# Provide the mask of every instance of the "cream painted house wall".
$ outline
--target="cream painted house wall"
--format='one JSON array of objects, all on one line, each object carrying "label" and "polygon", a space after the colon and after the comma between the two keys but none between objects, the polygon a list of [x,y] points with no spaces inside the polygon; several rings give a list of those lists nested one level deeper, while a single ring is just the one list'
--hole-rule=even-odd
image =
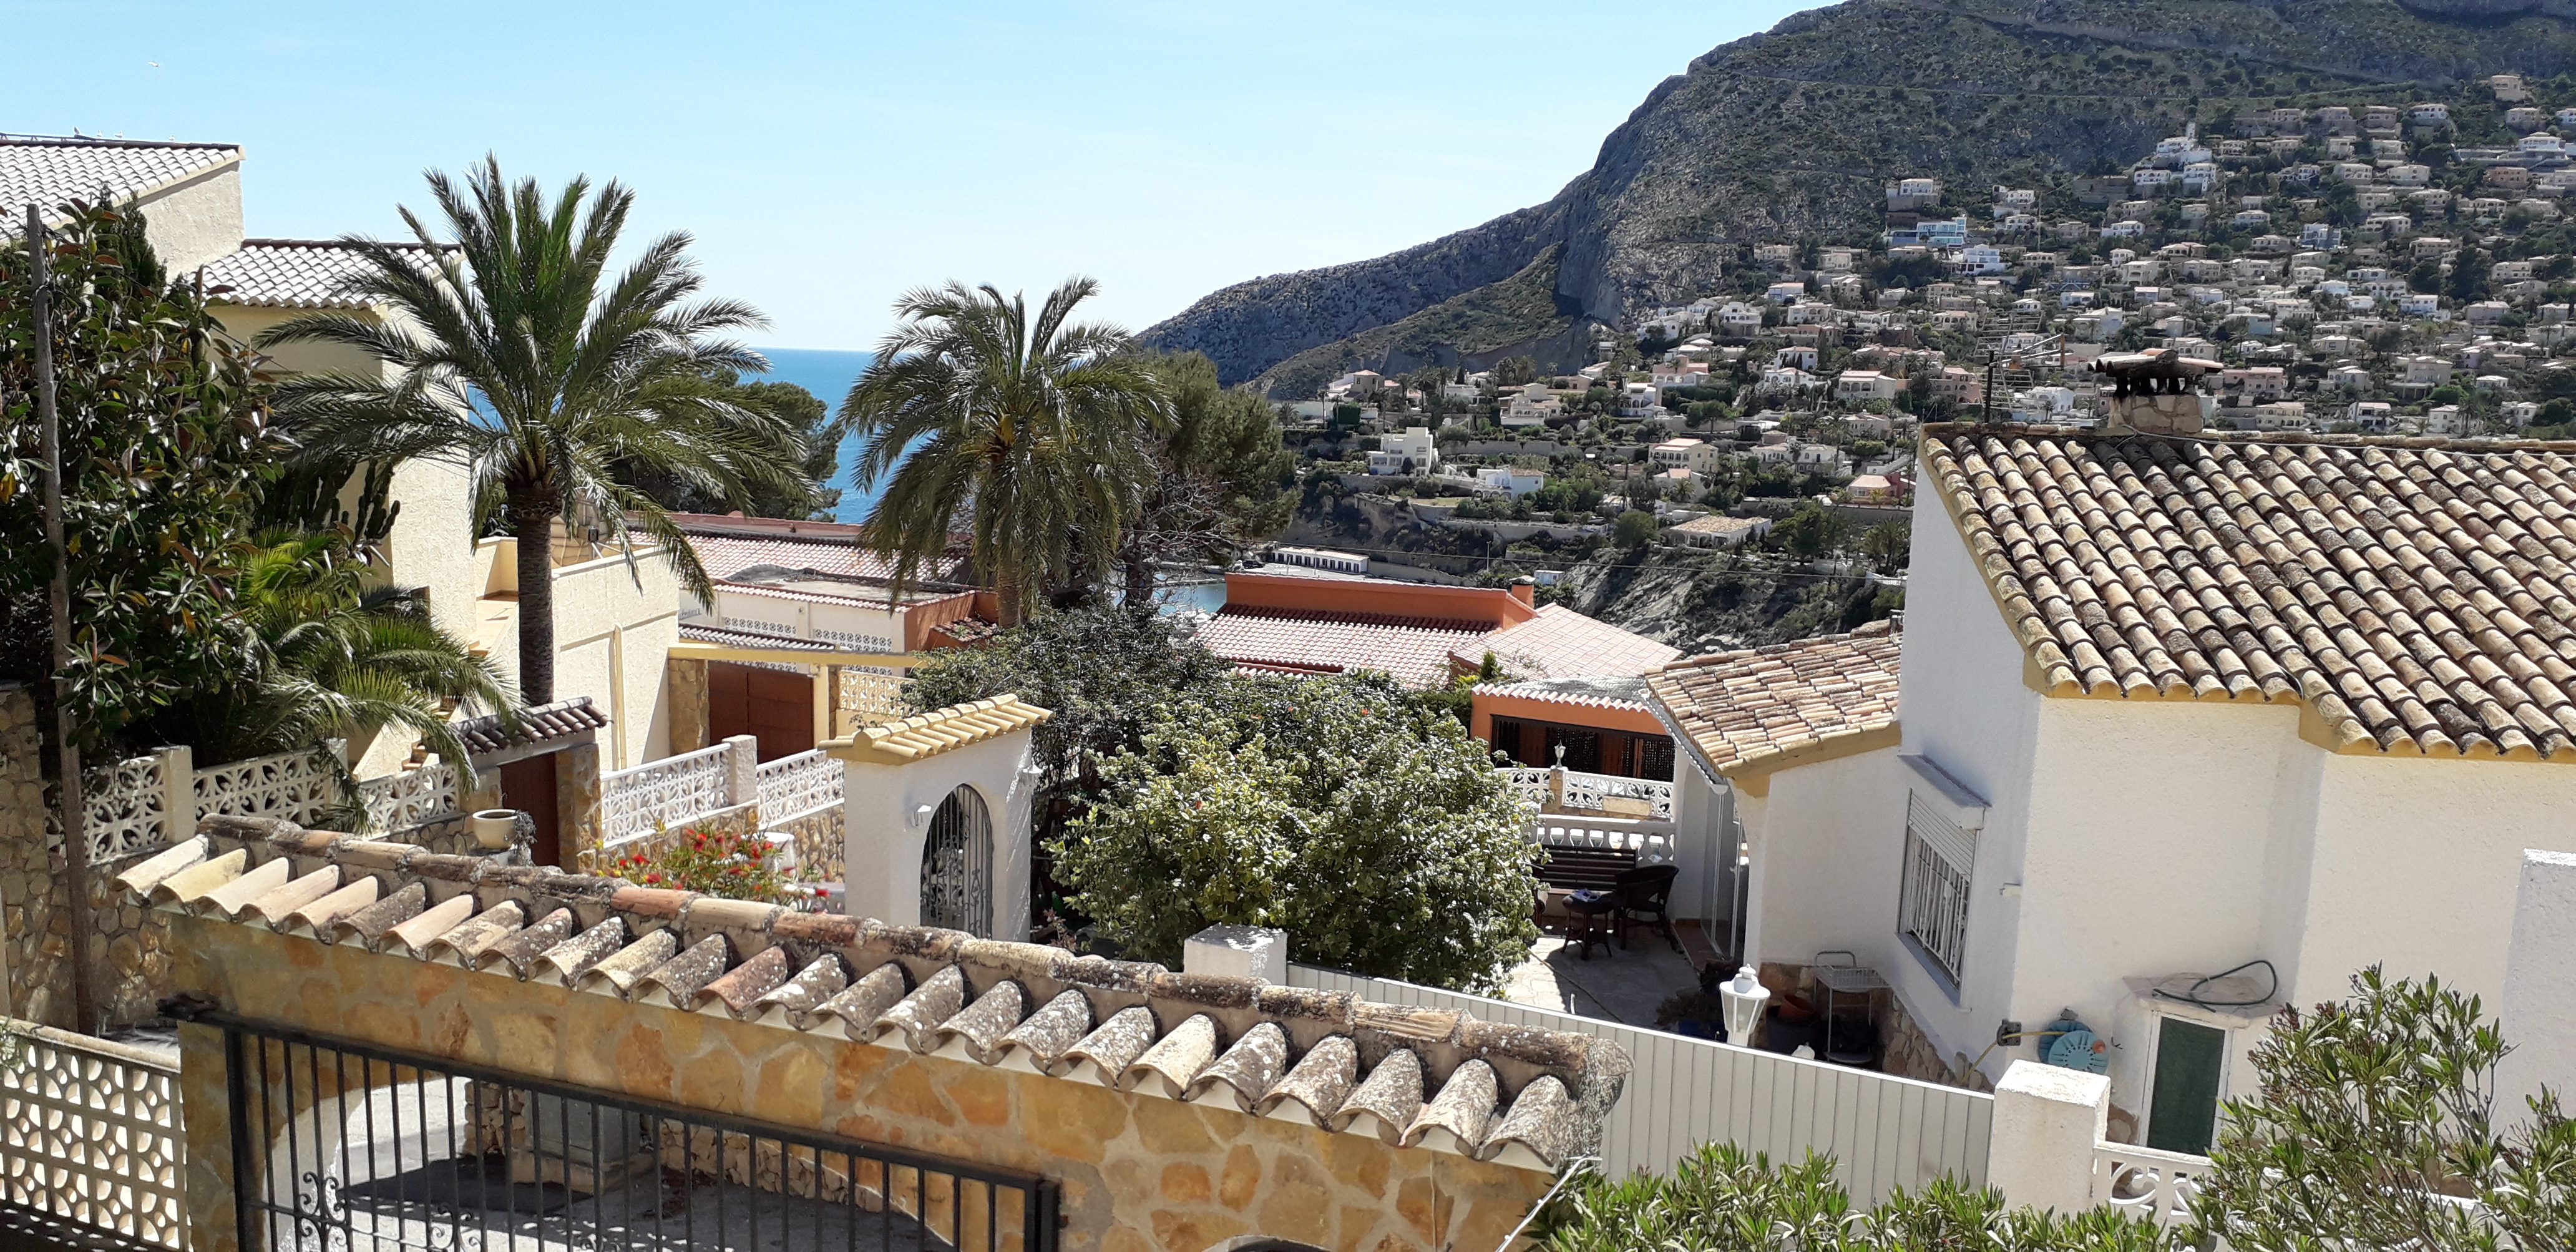
[{"label": "cream painted house wall", "polygon": [[239,249],[245,234],[240,185],[241,159],[237,157],[183,181],[140,198],[135,202],[145,215],[145,236],[168,273],[176,278]]},{"label": "cream painted house wall", "polygon": [[[555,699],[588,696],[612,723],[600,736],[604,772],[624,769],[669,755],[670,719],[665,676],[669,649],[678,641],[680,591],[678,577],[656,549],[646,549],[633,559],[613,555],[554,568]],[[486,593],[479,602],[474,636],[509,676],[518,673],[515,539],[485,539],[475,548]]]}]

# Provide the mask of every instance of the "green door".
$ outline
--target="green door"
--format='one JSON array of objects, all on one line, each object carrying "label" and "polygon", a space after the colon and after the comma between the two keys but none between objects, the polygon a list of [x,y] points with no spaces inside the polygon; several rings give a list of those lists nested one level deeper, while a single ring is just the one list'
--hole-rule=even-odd
[{"label": "green door", "polygon": [[2206,1156],[2213,1140],[2226,1036],[2224,1031],[2165,1016],[2161,1020],[2153,1084],[2147,1140],[2148,1147]]}]

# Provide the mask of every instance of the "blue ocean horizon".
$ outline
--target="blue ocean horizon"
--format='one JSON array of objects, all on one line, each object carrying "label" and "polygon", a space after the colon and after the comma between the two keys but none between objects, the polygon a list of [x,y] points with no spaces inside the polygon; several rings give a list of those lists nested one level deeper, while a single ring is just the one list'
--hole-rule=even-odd
[{"label": "blue ocean horizon", "polygon": [[[785,348],[757,348],[772,363],[769,372],[752,381],[794,383],[820,398],[831,412],[837,412],[853,383],[874,358],[868,351]],[[876,497],[874,492],[862,494],[851,480],[859,442],[853,437],[844,441],[840,451],[839,471],[830,486],[838,487],[843,494],[833,513],[836,520],[853,523],[862,519]]]}]

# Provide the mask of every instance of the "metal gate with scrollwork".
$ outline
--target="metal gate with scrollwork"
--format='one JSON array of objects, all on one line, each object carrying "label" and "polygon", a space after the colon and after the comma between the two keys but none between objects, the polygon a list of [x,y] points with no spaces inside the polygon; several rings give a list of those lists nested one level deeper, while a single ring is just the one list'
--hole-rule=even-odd
[{"label": "metal gate with scrollwork", "polygon": [[243,1249],[705,1249],[713,1250],[896,1249],[1053,1252],[1058,1243],[1057,1187],[1041,1177],[421,1056],[200,1010],[193,1020],[223,1029],[238,1239]]},{"label": "metal gate with scrollwork", "polygon": [[961,785],[954,789],[935,811],[924,847],[920,876],[920,925],[961,930],[988,938],[992,932],[992,834],[988,808],[974,787]]}]

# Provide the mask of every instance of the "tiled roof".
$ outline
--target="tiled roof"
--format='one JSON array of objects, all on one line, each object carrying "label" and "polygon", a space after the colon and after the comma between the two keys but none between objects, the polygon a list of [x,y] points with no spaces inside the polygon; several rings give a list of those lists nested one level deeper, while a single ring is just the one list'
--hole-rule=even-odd
[{"label": "tiled roof", "polygon": [[1840,746],[1862,747],[1896,728],[1902,636],[1880,621],[1853,632],[1695,658],[1665,667],[1646,679],[1649,693],[1665,718],[1717,774],[1730,775],[1767,770]]},{"label": "tiled roof", "polygon": [[[350,285],[372,271],[361,253],[337,241],[246,239],[240,249],[208,264],[204,272],[209,288],[230,288],[214,297],[220,303],[259,307],[316,309],[347,309],[367,307],[369,300],[349,293]],[[433,252],[417,245],[394,245],[398,255],[426,270],[432,265]]]},{"label": "tiled roof", "polygon": [[1671,533],[1726,535],[1744,532],[1766,524],[1767,519],[1735,517],[1723,514],[1711,514],[1689,520],[1667,529]]},{"label": "tiled roof", "polygon": [[1468,1013],[1369,1004],[1353,996],[1075,955],[1058,949],[656,889],[544,867],[508,867],[264,819],[213,816],[198,836],[128,869],[117,881],[156,908],[271,930],[283,935],[673,1009],[1205,1105],[1209,1116],[1264,1116],[1542,1171],[1592,1150],[1631,1064],[1618,1046],[1589,1036],[1481,1022]]},{"label": "tiled roof", "polygon": [[239,159],[244,151],[237,145],[52,137],[0,137],[0,203],[19,213],[28,202],[48,213],[67,200],[95,198],[103,188],[118,202],[125,202]]},{"label": "tiled roof", "polygon": [[906,764],[1041,723],[1053,715],[1051,710],[1026,703],[1011,693],[996,697],[953,706],[892,722],[860,728],[846,747],[834,746],[833,754],[844,758],[888,764]]},{"label": "tiled roof", "polygon": [[874,551],[839,538],[758,537],[707,534],[690,529],[690,543],[711,578],[728,580],[745,569],[762,566],[868,578],[891,579],[895,571],[891,561]]},{"label": "tiled roof", "polygon": [[1640,675],[1681,657],[1680,650],[1589,617],[1563,605],[1547,605],[1530,620],[1487,633],[1481,639],[1453,649],[1450,656],[1462,666],[1479,666],[1486,651],[1491,651],[1506,670],[1523,677],[1540,678],[1604,675]]},{"label": "tiled roof", "polygon": [[2342,751],[2529,759],[2576,757],[2576,444],[2336,436],[2100,437],[2064,429],[1930,426],[1922,444],[1928,472],[2045,686],[2053,694],[2302,702],[2320,718],[2328,745]]},{"label": "tiled roof", "polygon": [[1599,676],[1564,679],[1480,684],[1478,690],[1502,696],[1575,706],[1646,711],[1646,680],[1632,677]]},{"label": "tiled roof", "polygon": [[527,708],[520,714],[521,730],[515,736],[506,731],[498,715],[487,715],[457,723],[456,729],[470,752],[480,755],[496,753],[512,747],[559,740],[586,739],[609,724],[609,719],[595,708],[589,696],[579,696]]},{"label": "tiled roof", "polygon": [[1202,624],[1196,638],[1218,656],[1239,663],[1327,673],[1369,669],[1383,670],[1409,686],[1428,687],[1443,683],[1451,672],[1451,650],[1483,637],[1487,630],[1478,623],[1346,613],[1323,613],[1229,605]]},{"label": "tiled roof", "polygon": [[815,639],[683,622],[678,627],[679,636],[682,640],[749,648],[819,652],[837,652],[849,650],[841,643],[828,639]]}]

